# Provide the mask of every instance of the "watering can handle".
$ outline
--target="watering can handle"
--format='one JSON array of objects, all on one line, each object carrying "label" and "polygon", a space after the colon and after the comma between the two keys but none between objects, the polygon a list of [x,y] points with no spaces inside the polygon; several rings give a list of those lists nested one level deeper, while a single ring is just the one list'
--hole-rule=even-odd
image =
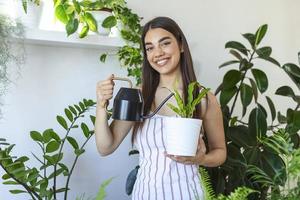
[{"label": "watering can handle", "polygon": [[[127,81],[129,83],[130,87],[131,89],[133,85],[131,80],[127,78],[117,77],[112,76],[114,77],[111,79],[114,80]],[[102,101],[101,106],[105,108],[107,112],[107,101],[104,102],[103,103]]]}]

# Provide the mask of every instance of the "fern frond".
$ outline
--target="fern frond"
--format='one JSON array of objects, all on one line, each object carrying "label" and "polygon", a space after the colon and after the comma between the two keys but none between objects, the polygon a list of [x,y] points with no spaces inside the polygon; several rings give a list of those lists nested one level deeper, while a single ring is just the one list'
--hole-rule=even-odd
[{"label": "fern frond", "polygon": [[200,181],[203,188],[204,195],[204,199],[207,200],[215,200],[216,196],[214,192],[212,187],[210,178],[208,173],[205,168],[201,167],[199,167]]},{"label": "fern frond", "polygon": [[247,197],[252,193],[256,192],[258,191],[245,187],[239,187],[231,193],[230,194],[227,199],[230,200],[247,200]]},{"label": "fern frond", "polygon": [[274,180],[262,170],[256,166],[252,165],[248,165],[248,169],[247,169],[246,173],[250,175],[252,180],[254,180],[256,182],[260,183],[264,186],[276,186],[275,181],[276,180]]}]

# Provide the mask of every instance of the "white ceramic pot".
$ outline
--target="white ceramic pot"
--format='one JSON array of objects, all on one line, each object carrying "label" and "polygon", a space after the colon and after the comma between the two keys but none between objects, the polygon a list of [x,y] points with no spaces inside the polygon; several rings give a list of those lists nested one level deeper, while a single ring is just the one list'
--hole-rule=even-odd
[{"label": "white ceramic pot", "polygon": [[[96,33],[103,36],[107,36],[109,35],[111,30],[108,28],[103,28],[102,25],[103,21],[108,17],[112,15],[112,12],[101,10],[99,11],[89,11],[93,16],[97,22],[98,32]],[[91,32],[93,31],[89,31],[89,33]]]},{"label": "white ceramic pot", "polygon": [[185,118],[167,117],[164,121],[165,130],[166,138],[166,147],[167,153],[172,155],[187,156],[195,156],[196,154],[198,143],[202,122],[203,121],[199,119]]},{"label": "white ceramic pot", "polygon": [[14,13],[14,18],[17,19],[21,20],[21,21],[25,27],[34,29],[39,27],[40,18],[41,14],[42,6],[41,4],[44,3],[41,1],[39,6],[30,1],[27,1],[27,15],[25,12],[22,5],[22,1],[16,0],[14,0],[10,2],[15,12]]}]

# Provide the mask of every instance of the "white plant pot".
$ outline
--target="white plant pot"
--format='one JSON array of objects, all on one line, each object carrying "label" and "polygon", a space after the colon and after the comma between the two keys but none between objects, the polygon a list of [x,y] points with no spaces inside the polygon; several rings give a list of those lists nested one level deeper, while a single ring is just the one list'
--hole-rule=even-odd
[{"label": "white plant pot", "polygon": [[166,138],[166,147],[167,153],[172,155],[187,156],[195,156],[196,154],[198,143],[202,122],[203,121],[199,119],[185,118],[167,117],[164,122]]},{"label": "white plant pot", "polygon": [[[106,28],[102,27],[102,24],[104,20],[108,17],[112,15],[112,13],[108,11],[104,11],[100,10],[101,11],[89,11],[93,16],[95,19],[97,23],[98,30],[97,34],[104,36],[108,36],[109,35],[111,30],[108,28]],[[95,32],[89,31],[89,33],[93,33]]]},{"label": "white plant pot", "polygon": [[41,1],[39,6],[35,5],[33,2],[29,1],[27,1],[27,15],[25,12],[22,5],[22,1],[18,0],[14,0],[12,1],[11,2],[11,6],[14,8],[15,12],[14,18],[16,19],[20,19],[23,25],[28,28],[37,28],[39,27],[40,17],[41,15],[42,5],[40,4],[44,3],[42,2]]}]

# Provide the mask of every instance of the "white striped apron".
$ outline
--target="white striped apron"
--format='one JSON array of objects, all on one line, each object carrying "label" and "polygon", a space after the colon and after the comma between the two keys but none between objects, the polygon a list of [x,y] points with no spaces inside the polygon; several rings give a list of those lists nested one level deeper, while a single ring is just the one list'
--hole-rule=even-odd
[{"label": "white striped apron", "polygon": [[140,167],[138,172],[137,177],[132,194],[132,200],[203,200],[203,192],[201,187],[197,165],[187,165],[179,163],[168,158],[164,154],[166,147],[166,135],[164,135],[164,118],[167,116],[156,115],[150,119],[146,119],[142,128],[139,128],[134,144],[140,153],[139,162]]}]

